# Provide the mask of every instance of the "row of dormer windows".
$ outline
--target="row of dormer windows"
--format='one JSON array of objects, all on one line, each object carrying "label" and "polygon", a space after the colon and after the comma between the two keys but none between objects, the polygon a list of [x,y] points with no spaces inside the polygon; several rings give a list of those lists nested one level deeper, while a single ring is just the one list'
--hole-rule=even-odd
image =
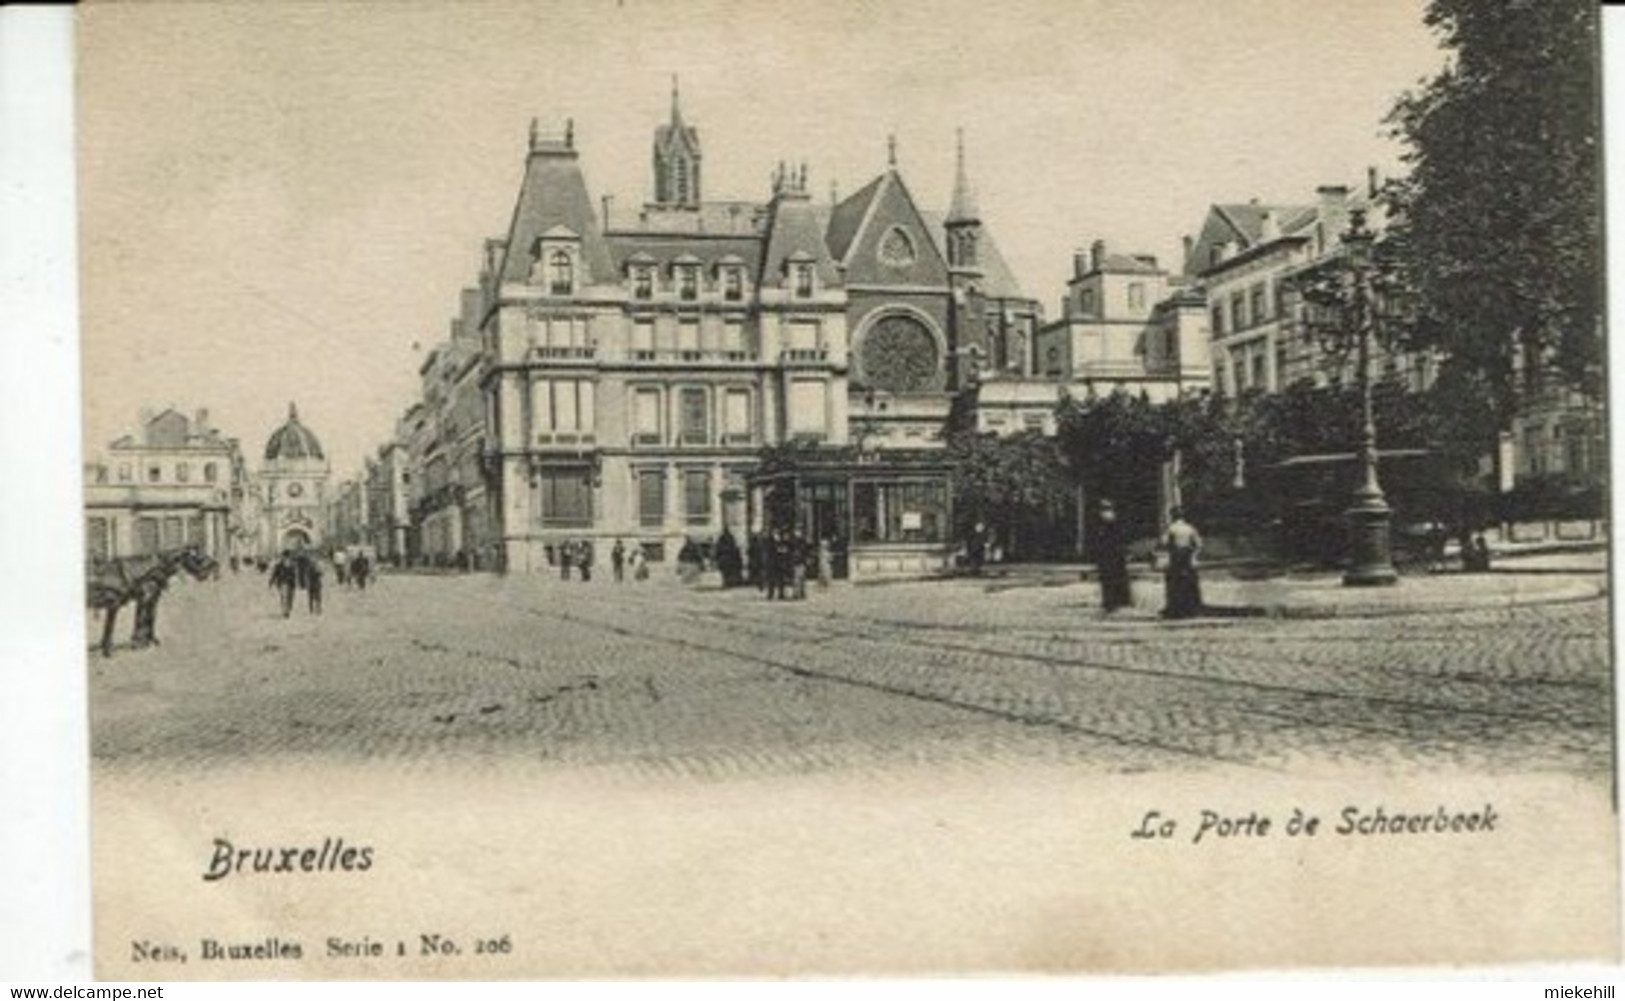
[{"label": "row of dormer windows", "polygon": [[[549,296],[570,296],[576,293],[577,280],[575,256],[571,250],[561,248],[546,252],[542,274],[532,276],[541,278]],[[724,302],[742,302],[745,297],[746,284],[745,265],[726,263],[713,266],[708,289],[718,290]],[[700,297],[702,264],[681,262],[669,265],[669,285],[679,301],[697,301]],[[634,300],[652,300],[655,296],[658,265],[635,263],[627,267],[627,278]],[[797,298],[812,298],[816,289],[814,265],[806,262],[792,262],[786,268],[793,296]]]}]

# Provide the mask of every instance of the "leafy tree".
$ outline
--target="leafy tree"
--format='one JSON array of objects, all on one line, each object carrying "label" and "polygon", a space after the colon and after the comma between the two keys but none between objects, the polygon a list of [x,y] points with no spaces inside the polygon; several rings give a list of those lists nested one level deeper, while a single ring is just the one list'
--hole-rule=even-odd
[{"label": "leafy tree", "polygon": [[1055,550],[1055,538],[1048,538],[1071,498],[1071,480],[1055,441],[1034,430],[1006,437],[962,431],[949,436],[948,455],[955,468],[955,510],[959,537],[963,538],[977,521],[985,524],[1007,549]]},{"label": "leafy tree", "polygon": [[1464,382],[1477,380],[1487,393],[1499,426],[1536,392],[1546,373],[1596,399],[1603,390],[1601,319],[1600,115],[1597,4],[1592,0],[1431,0],[1425,19],[1454,57],[1438,75],[1400,99],[1388,118],[1393,134],[1407,145],[1408,176],[1394,185],[1391,239],[1417,292],[1413,336],[1418,344],[1441,348]]}]

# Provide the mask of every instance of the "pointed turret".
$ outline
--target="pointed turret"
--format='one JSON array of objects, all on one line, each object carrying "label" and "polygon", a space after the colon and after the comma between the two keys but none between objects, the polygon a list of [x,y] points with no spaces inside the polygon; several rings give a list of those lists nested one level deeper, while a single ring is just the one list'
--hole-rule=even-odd
[{"label": "pointed turret", "polygon": [[674,74],[672,82],[670,120],[667,124],[657,127],[653,145],[653,166],[655,178],[655,205],[697,208],[701,200],[701,150],[697,129],[686,124],[682,117],[678,81]]},{"label": "pointed turret", "polygon": [[963,129],[956,132],[956,177],[950,204],[944,223],[950,268],[960,271],[979,272],[980,217],[974,190],[969,181],[965,163]]}]

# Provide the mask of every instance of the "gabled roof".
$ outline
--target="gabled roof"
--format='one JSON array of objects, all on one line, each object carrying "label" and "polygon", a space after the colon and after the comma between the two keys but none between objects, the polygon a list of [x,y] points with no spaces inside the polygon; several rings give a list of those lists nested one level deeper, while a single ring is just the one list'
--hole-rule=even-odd
[{"label": "gabled roof", "polygon": [[831,254],[838,260],[845,260],[868,212],[870,205],[876,197],[885,178],[884,173],[855,193],[836,205],[830,213],[826,229],[825,241]]},{"label": "gabled roof", "polygon": [[549,143],[532,149],[527,158],[525,176],[517,198],[500,272],[502,282],[522,283],[529,280],[537,240],[561,226],[579,235],[581,242],[580,258],[587,283],[613,282],[618,279],[587,190],[576,152],[572,147]]}]

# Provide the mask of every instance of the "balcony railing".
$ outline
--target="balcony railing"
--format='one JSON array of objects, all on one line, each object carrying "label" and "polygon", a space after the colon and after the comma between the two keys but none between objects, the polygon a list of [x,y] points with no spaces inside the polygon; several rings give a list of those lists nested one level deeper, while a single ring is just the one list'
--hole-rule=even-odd
[{"label": "balcony railing", "polygon": [[596,447],[596,434],[592,432],[543,432],[536,435],[536,444],[540,447],[564,448],[572,450]]},{"label": "balcony railing", "polygon": [[591,360],[597,358],[597,345],[574,345],[572,346],[538,346],[533,349],[533,357],[537,359],[550,360]]},{"label": "balcony railing", "polygon": [[826,348],[818,347],[816,348],[786,348],[780,351],[780,361],[784,364],[822,364],[828,361],[828,352]]},{"label": "balcony railing", "polygon": [[755,362],[756,356],[754,352],[743,349],[664,349],[636,348],[628,351],[628,359],[635,362],[656,363],[685,363],[689,364],[722,362],[743,363]]}]

